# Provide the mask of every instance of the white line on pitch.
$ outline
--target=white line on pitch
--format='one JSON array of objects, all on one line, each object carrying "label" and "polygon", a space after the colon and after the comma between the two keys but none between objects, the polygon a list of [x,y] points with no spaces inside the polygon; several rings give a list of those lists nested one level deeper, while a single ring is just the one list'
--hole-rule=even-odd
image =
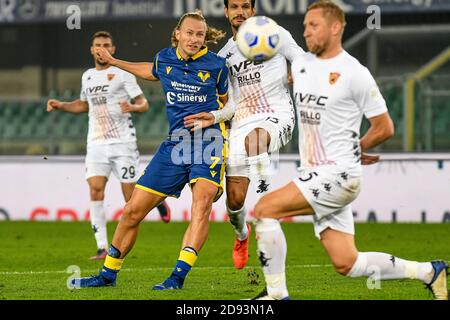
[{"label": "white line on pitch", "polygon": [[[28,271],[18,272],[0,271],[0,275],[27,275],[50,274],[74,273],[65,270],[57,270],[53,271]],[[151,268],[125,268],[120,271],[124,272],[149,271],[171,270],[174,268],[164,267],[155,267]],[[327,268],[332,266],[331,264],[317,265],[312,264],[310,265],[289,265],[285,267],[287,268]],[[194,270],[204,270],[231,269],[235,270],[235,267],[195,267]],[[87,273],[93,273],[98,272],[99,269],[93,269],[83,270],[81,269],[82,272]],[[248,266],[244,269],[259,268],[261,266]]]}]

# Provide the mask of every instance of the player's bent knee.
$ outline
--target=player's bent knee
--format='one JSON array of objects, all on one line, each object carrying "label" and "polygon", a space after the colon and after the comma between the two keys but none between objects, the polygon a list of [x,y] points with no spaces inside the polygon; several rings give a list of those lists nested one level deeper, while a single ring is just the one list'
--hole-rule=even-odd
[{"label": "player's bent knee", "polygon": [[240,209],[244,206],[245,200],[245,194],[241,193],[243,192],[235,191],[230,191],[228,194],[227,200],[227,204],[228,208],[234,211],[236,211]]},{"label": "player's bent knee", "polygon": [[338,260],[340,261],[333,261],[333,265],[336,272],[344,276],[347,276],[350,272],[352,269],[356,259],[353,259],[353,257],[348,256],[350,257],[343,259]]},{"label": "player's bent knee", "polygon": [[261,198],[255,206],[254,213],[255,218],[259,219],[266,218],[276,218],[273,216],[273,212],[265,199],[266,196],[265,196]]},{"label": "player's bent knee", "polygon": [[145,216],[146,215],[139,211],[137,207],[133,204],[128,203],[125,207],[124,210],[121,220],[122,222],[132,226],[136,226],[137,225],[142,221]]},{"label": "player's bent knee", "polygon": [[104,199],[104,190],[102,188],[98,188],[92,187],[90,189],[90,196],[92,201],[100,201]]},{"label": "player's bent knee", "polygon": [[349,265],[344,264],[340,265],[334,265],[334,268],[336,272],[343,276],[347,276],[351,269],[352,269],[352,265]]}]

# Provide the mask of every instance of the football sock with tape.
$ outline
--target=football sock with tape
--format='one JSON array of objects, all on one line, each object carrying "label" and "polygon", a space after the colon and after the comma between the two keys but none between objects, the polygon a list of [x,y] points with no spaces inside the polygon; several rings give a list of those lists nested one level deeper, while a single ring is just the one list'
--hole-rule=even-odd
[{"label": "football sock with tape", "polygon": [[184,247],[180,252],[180,254],[175,267],[171,275],[176,277],[180,279],[179,280],[183,282],[186,277],[188,273],[194,265],[197,259],[198,255],[195,249],[194,249],[190,247]]},{"label": "football sock with tape", "polygon": [[229,220],[232,225],[236,235],[236,238],[241,241],[245,240],[248,236],[248,229],[247,229],[245,221],[246,221],[246,216],[247,212],[245,206],[244,206],[240,209],[234,211],[229,208],[227,203],[226,207]]},{"label": "football sock with tape", "polygon": [[265,278],[268,295],[276,299],[281,299],[288,296],[288,292],[285,277],[285,263],[287,251],[287,246],[285,237],[278,220],[274,219],[258,219],[255,228],[257,238],[258,256],[261,263]]},{"label": "football sock with tape", "polygon": [[375,280],[406,279],[419,279],[426,283],[431,281],[433,274],[433,268],[430,262],[420,263],[418,262],[405,260],[385,253],[375,252],[359,252],[357,259],[347,276],[352,277],[363,277],[361,276],[371,277]]},{"label": "football sock with tape", "polygon": [[102,276],[110,280],[114,280],[116,277],[122,266],[124,259],[120,259],[121,252],[111,244],[110,248],[109,249],[108,254],[105,260],[104,265],[101,271]]}]

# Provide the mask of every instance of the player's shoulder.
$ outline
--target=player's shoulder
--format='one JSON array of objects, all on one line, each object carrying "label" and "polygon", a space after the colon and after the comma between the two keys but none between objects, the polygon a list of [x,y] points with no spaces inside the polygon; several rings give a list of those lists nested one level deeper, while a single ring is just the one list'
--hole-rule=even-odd
[{"label": "player's shoulder", "polygon": [[287,30],[287,29],[280,25],[278,25],[278,32],[282,37],[287,36],[291,36],[292,38],[291,32]]},{"label": "player's shoulder", "polygon": [[111,66],[108,70],[109,73],[118,75],[122,79],[126,79],[135,78],[135,76],[131,73],[127,71],[121,69],[114,66]]},{"label": "player's shoulder", "polygon": [[163,60],[167,60],[176,59],[176,49],[172,47],[168,47],[162,49],[156,53],[155,57],[157,57],[159,61]]},{"label": "player's shoulder", "polygon": [[218,55],[225,58],[228,54],[235,46],[236,45],[234,39],[231,37],[230,37],[226,44],[219,50]]},{"label": "player's shoulder", "polygon": [[297,67],[303,67],[304,65],[305,64],[310,63],[315,60],[315,55],[309,52],[304,52],[304,53],[297,55],[295,59],[293,60],[292,65],[292,69],[296,68]]},{"label": "player's shoulder", "polygon": [[370,70],[365,66],[356,58],[351,55],[346,51],[344,51],[342,55],[343,64],[353,75],[362,77],[371,75]]},{"label": "player's shoulder", "polygon": [[89,76],[92,76],[96,71],[96,69],[94,68],[90,68],[86,70],[85,70],[82,75],[82,80],[86,80]]},{"label": "player's shoulder", "polygon": [[226,60],[225,57],[219,55],[219,54],[209,50],[208,51],[206,54],[206,58],[208,59],[208,63],[212,62],[213,63],[217,66],[221,68],[222,67],[226,64]]}]

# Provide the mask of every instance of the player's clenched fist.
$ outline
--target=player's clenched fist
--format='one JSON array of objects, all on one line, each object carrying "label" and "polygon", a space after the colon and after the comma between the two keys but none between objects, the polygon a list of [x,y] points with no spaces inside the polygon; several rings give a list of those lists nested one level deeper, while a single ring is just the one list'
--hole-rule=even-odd
[{"label": "player's clenched fist", "polygon": [[120,102],[121,111],[124,113],[131,112],[135,111],[134,108],[135,107],[126,101],[122,101],[124,102]]},{"label": "player's clenched fist", "polygon": [[54,99],[49,99],[47,103],[47,109],[46,107],[47,112],[51,112],[56,109],[59,109],[61,106],[61,101]]}]

